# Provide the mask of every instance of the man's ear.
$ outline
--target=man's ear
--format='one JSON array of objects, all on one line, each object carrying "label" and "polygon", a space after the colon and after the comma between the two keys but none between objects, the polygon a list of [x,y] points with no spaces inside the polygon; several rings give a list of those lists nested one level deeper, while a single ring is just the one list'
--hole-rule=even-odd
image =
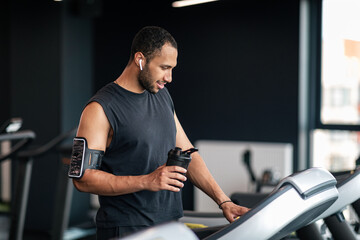
[{"label": "man's ear", "polygon": [[143,70],[143,66],[146,64],[146,60],[144,56],[141,52],[137,52],[137,54],[136,52],[134,58],[135,64],[141,69],[139,70]]}]

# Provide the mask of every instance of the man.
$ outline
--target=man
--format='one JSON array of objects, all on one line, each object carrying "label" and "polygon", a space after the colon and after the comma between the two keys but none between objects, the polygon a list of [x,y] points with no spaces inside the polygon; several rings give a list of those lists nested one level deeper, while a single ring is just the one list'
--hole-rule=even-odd
[{"label": "man", "polygon": [[172,81],[172,71],[177,63],[177,44],[173,37],[165,30],[159,27],[145,27],[137,33],[132,43],[130,60],[122,73],[116,80],[102,88],[89,102],[82,114],[78,130],[77,136],[87,138],[88,148],[106,151],[100,169],[87,169],[82,178],[74,180],[75,187],[80,191],[98,194],[100,205],[96,218],[97,232],[97,239],[108,239],[122,236],[149,226],[177,219],[182,217],[182,207],[180,191],[183,186],[188,177],[194,185],[202,190],[212,198],[223,211],[224,216],[231,222],[237,217],[243,215],[249,209],[233,204],[214,180],[199,153],[193,153],[191,162],[187,170],[177,166],[165,166],[168,151],[176,146],[185,150],[193,147],[186,135],[175,113],[173,103],[165,85]]}]

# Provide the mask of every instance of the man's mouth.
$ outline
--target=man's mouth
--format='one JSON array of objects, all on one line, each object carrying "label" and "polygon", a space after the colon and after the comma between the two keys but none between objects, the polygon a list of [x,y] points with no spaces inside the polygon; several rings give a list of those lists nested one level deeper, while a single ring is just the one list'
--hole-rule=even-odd
[{"label": "man's mouth", "polygon": [[163,89],[166,83],[162,81],[156,81],[156,83],[159,89]]}]

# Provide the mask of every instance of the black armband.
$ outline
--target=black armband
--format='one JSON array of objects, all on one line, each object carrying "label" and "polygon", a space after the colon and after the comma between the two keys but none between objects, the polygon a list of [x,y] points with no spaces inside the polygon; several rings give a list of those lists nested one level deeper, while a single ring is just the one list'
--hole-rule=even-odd
[{"label": "black armband", "polygon": [[105,151],[89,149],[87,146],[87,142],[85,138],[79,137],[75,137],[73,141],[72,155],[71,156],[69,169],[68,174],[69,177],[74,178],[80,178],[84,175],[83,174],[86,169],[99,169],[101,165],[101,161]]}]

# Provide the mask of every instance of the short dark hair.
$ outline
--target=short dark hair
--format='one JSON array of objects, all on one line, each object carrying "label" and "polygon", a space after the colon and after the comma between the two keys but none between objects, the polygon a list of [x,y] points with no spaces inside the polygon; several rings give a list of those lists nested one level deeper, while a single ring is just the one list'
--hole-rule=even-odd
[{"label": "short dark hair", "polygon": [[136,52],[140,52],[143,53],[147,61],[149,61],[160,51],[164,44],[168,43],[177,50],[177,44],[175,40],[171,34],[166,30],[160,27],[156,26],[146,26],[139,31],[135,36],[132,43],[130,60],[133,59]]}]

